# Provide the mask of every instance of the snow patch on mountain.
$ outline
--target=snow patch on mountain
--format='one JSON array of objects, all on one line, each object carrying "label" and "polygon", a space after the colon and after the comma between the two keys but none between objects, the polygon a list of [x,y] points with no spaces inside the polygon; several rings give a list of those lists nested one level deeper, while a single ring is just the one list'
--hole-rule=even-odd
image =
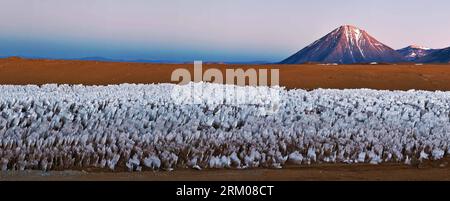
[{"label": "snow patch on mountain", "polygon": [[424,46],[416,45],[411,45],[408,47],[415,49],[430,50],[432,49]]}]

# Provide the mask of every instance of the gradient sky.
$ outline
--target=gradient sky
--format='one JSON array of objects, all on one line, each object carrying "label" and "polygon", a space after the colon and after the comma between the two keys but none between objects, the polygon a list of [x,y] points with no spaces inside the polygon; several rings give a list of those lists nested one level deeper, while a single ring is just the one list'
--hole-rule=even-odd
[{"label": "gradient sky", "polygon": [[436,48],[450,47],[450,0],[344,0],[340,1],[332,0],[215,0],[0,0],[0,56],[12,56],[62,58],[76,58],[98,56],[119,59],[151,59],[181,61],[190,61],[197,59],[207,61],[279,61],[311,43],[341,25],[351,24],[366,30],[377,39],[395,49],[415,44]]}]

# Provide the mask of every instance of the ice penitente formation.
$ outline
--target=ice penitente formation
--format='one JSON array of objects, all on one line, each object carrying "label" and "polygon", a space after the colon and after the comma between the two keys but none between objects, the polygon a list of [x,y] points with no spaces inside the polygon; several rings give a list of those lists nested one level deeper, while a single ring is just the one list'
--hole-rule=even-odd
[{"label": "ice penitente formation", "polygon": [[[149,169],[171,170],[175,168],[241,168],[264,167],[279,168],[287,164],[338,163],[370,163],[399,162],[409,164],[416,161],[441,159],[448,154],[450,145],[450,92],[400,91],[384,91],[363,89],[333,90],[317,89],[312,91],[298,90],[286,90],[282,88],[225,86],[217,84],[193,83],[183,86],[170,84],[138,85],[128,84],[105,86],[57,85],[29,86],[0,86],[0,167],[4,170],[20,170],[29,169],[56,170],[94,167],[119,171],[124,170],[137,171]],[[238,103],[234,100],[240,96],[251,96],[251,102]],[[202,92],[187,96],[179,95],[194,88],[200,88]],[[214,96],[210,95],[226,89],[235,91],[225,96]],[[266,90],[273,90],[268,95]],[[278,97],[272,96],[275,91]]]}]

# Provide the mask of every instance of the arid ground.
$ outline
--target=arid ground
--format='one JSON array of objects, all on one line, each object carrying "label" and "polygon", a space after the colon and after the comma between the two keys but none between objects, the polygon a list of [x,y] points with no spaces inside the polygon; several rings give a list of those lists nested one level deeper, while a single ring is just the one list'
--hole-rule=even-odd
[{"label": "arid ground", "polygon": [[316,164],[308,166],[288,166],[282,169],[257,169],[235,170],[230,169],[218,170],[207,170],[179,169],[170,172],[166,171],[150,171],[136,172],[116,171],[118,172],[99,171],[94,169],[79,171],[52,171],[48,172],[38,171],[20,171],[0,172],[0,180],[107,180],[137,180],[160,181],[208,181],[212,180],[241,181],[278,181],[315,180],[329,180],[333,181],[348,180],[407,180],[411,181],[420,180],[439,180],[450,181],[450,158],[432,162],[426,161],[419,165],[387,164],[378,165],[362,164]]},{"label": "arid ground", "polygon": [[[392,64],[388,65],[346,65],[330,66],[314,64],[298,65],[245,65],[203,64],[203,70],[210,68],[217,68],[223,71],[227,68],[241,68],[245,69],[252,68],[258,69],[263,68],[280,68],[280,85],[289,88],[313,89],[318,88],[335,88],[339,89],[350,88],[363,88],[397,90],[407,90],[411,89],[424,90],[439,90],[446,91],[450,90],[450,65],[443,64],[437,65]],[[0,84],[44,84],[48,83],[71,84],[101,85],[127,83],[164,83],[171,82],[171,73],[178,68],[185,68],[193,72],[193,64],[155,64],[87,61],[59,60],[34,60],[15,58],[0,59]]]},{"label": "arid ground", "polygon": [[[373,165],[365,164],[319,164],[308,166],[295,167],[291,166],[281,169],[223,170],[205,170],[201,171],[184,169],[170,172],[160,171],[156,172],[150,171],[130,173],[125,171],[115,172],[107,172],[94,170],[42,172],[43,171],[5,172],[0,172],[0,180],[450,180],[449,157],[443,160],[414,165],[392,164]],[[313,64],[299,65],[239,65],[205,64],[202,69],[218,68],[223,71],[227,68],[276,68],[280,69],[280,85],[289,88],[313,89],[318,88],[364,88],[394,90],[439,90],[446,91],[450,90],[450,65],[416,65],[412,64],[368,65],[346,65],[330,66]],[[74,84],[101,85],[127,83],[165,83],[170,82],[171,74],[176,68],[186,68],[193,71],[193,64],[154,64],[86,61],[58,60],[35,60],[15,58],[0,59],[0,84],[11,84],[15,85],[56,83],[61,84]]]}]

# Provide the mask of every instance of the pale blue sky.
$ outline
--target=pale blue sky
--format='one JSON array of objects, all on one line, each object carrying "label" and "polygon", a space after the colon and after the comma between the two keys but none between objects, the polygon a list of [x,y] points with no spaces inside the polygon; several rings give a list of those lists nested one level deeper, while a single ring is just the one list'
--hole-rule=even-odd
[{"label": "pale blue sky", "polygon": [[396,49],[412,44],[424,45],[434,48],[450,47],[450,1],[446,0],[365,0],[317,0],[313,1],[291,0],[107,0],[0,0],[0,56],[16,55],[30,57],[73,58],[97,56],[121,59],[156,59],[182,61],[190,61],[195,59],[221,61],[253,61],[257,60],[278,61],[299,50],[342,24],[352,24],[364,29],[382,42]]}]

